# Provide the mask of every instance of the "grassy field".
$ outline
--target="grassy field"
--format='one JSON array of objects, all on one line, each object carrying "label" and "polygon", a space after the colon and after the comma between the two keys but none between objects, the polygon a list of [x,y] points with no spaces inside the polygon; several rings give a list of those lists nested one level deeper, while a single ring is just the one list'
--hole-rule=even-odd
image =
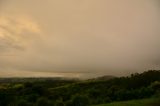
[{"label": "grassy field", "polygon": [[98,106],[160,106],[160,99],[158,98],[153,98],[149,99],[145,99],[139,100],[135,100],[120,102],[115,102],[107,104],[95,105]]}]

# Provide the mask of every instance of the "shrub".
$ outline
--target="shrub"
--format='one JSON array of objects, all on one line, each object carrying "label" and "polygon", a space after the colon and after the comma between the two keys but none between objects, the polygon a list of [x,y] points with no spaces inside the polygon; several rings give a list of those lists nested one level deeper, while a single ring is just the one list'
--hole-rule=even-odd
[{"label": "shrub", "polygon": [[89,100],[87,96],[81,95],[76,95],[72,97],[70,106],[88,106],[89,104]]},{"label": "shrub", "polygon": [[53,104],[46,98],[42,97],[38,99],[36,103],[36,106],[53,106]]},{"label": "shrub", "polygon": [[26,100],[22,99],[21,99],[19,100],[18,101],[17,106],[30,106],[28,102]]},{"label": "shrub", "polygon": [[55,104],[55,106],[65,106],[64,102],[61,100],[57,100]]},{"label": "shrub", "polygon": [[156,91],[160,91],[160,82],[158,81],[156,81],[151,84],[151,88]]}]

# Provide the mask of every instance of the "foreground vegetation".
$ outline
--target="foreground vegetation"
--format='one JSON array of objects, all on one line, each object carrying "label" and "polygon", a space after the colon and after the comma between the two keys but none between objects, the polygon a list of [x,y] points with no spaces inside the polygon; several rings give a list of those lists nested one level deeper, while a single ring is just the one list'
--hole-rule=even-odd
[{"label": "foreground vegetation", "polygon": [[[103,79],[96,79],[83,81],[77,80],[55,79],[50,78],[44,79],[31,79],[0,79],[0,106],[86,106],[100,104],[109,103],[119,101],[125,101],[138,99],[149,98],[155,96],[159,97],[158,96],[160,91],[160,71],[156,70],[151,70],[140,74],[136,73],[126,77],[112,78],[107,80]],[[112,106],[115,104],[110,104],[106,106]],[[118,103],[123,105],[123,102]],[[135,101],[131,101],[131,103],[133,102]],[[104,105],[99,105],[102,106]]]},{"label": "foreground vegetation", "polygon": [[160,98],[149,98],[151,99],[148,99],[134,100],[129,101],[117,102],[105,104],[97,105],[95,106],[160,106]]}]

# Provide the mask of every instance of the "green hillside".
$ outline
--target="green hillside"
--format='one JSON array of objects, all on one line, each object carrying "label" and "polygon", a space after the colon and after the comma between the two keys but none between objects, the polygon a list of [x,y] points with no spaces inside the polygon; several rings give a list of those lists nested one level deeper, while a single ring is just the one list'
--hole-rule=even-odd
[{"label": "green hillside", "polygon": [[160,99],[158,98],[153,98],[149,99],[145,99],[139,100],[135,100],[120,102],[115,102],[107,104],[95,105],[96,106],[160,106]]},{"label": "green hillside", "polygon": [[[28,79],[24,78],[20,79],[15,78],[7,79],[0,79],[0,106],[91,106],[101,104],[105,104],[108,106],[146,106],[151,103],[156,103],[157,100],[149,99],[151,100],[146,100],[143,98],[151,98],[151,97],[160,95],[160,70],[151,70],[141,73],[136,73],[129,76],[121,77],[113,77],[110,79],[106,80],[106,76],[99,79],[83,80],[54,79],[47,78],[43,79],[39,78],[33,79],[35,78]],[[120,101],[138,100],[138,99],[143,101],[118,102],[120,103],[111,104],[107,104],[108,103],[112,103]],[[160,106],[160,105],[159,105],[152,104],[148,106]],[[106,105],[99,105],[101,106],[105,106]]]}]

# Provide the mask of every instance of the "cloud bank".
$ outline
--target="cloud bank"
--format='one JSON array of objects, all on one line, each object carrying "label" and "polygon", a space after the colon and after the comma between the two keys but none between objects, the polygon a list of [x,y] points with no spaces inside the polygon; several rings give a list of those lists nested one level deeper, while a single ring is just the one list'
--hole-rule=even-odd
[{"label": "cloud bank", "polygon": [[13,76],[52,76],[74,76],[83,78],[104,75],[113,75],[117,76],[124,75],[128,75],[129,73],[140,72],[150,69],[160,69],[160,45],[159,41],[160,37],[160,5],[158,0],[130,0],[132,1],[124,0],[99,0],[101,1],[93,0],[68,0],[56,1],[50,0],[42,1],[44,0],[35,1],[27,0],[21,1],[17,0],[13,1],[6,0],[0,10],[4,14],[0,14],[0,70],[2,73],[0,76],[8,77]]}]

